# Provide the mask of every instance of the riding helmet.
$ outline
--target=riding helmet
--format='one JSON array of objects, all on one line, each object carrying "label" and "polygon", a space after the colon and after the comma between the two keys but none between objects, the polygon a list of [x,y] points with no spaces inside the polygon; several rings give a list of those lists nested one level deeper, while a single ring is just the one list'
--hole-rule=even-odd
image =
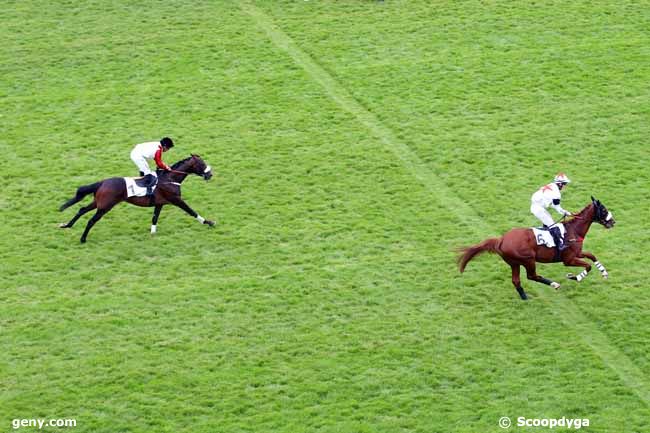
[{"label": "riding helmet", "polygon": [[570,183],[572,181],[563,173],[559,173],[555,176],[554,181],[555,183],[559,183],[566,184]]},{"label": "riding helmet", "polygon": [[165,137],[160,140],[161,145],[168,148],[172,148],[174,145],[172,139],[168,137]]}]

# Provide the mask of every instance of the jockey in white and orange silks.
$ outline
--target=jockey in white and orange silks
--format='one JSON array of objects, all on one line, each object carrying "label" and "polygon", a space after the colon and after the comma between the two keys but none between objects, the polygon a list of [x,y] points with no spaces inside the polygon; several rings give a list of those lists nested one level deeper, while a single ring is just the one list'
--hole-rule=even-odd
[{"label": "jockey in white and orange silks", "polygon": [[543,186],[534,193],[531,198],[531,206],[530,210],[542,223],[550,232],[554,239],[557,246],[560,251],[564,250],[566,247],[563,241],[559,227],[556,226],[553,219],[547,210],[551,206],[559,213],[563,216],[571,216],[572,213],[563,209],[560,205],[561,199],[561,191],[567,184],[571,182],[569,178],[563,173],[558,173],[555,177],[553,182]]}]

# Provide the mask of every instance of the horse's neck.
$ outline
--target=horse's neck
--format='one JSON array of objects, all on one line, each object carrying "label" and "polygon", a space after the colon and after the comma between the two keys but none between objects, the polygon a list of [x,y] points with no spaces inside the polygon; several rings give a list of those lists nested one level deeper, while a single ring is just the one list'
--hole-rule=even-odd
[{"label": "horse's neck", "polygon": [[572,223],[568,229],[566,230],[570,230],[576,235],[583,238],[585,237],[593,221],[593,208],[589,207],[575,216],[578,217],[574,219],[569,223]]},{"label": "horse's neck", "polygon": [[170,181],[181,183],[184,181],[187,176],[187,167],[190,165],[186,162],[180,164],[176,169],[172,169],[184,173],[178,173],[174,171],[173,171],[169,173],[169,177]]},{"label": "horse's neck", "polygon": [[170,175],[170,179],[175,182],[182,183],[185,179],[187,176],[187,174],[183,173],[184,174],[178,173],[171,173]]},{"label": "horse's neck", "polygon": [[591,224],[591,220],[588,220],[585,222],[581,220],[576,220],[577,222],[573,228],[573,230],[574,234],[580,237],[584,238],[586,235],[589,229]]}]

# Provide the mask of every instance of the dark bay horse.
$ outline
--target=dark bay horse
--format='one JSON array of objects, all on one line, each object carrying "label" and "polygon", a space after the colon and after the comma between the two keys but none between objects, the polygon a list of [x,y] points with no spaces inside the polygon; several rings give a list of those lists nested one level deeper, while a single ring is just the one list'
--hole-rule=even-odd
[{"label": "dark bay horse", "polygon": [[512,269],[512,282],[523,301],[527,299],[527,295],[521,286],[520,275],[520,266],[526,269],[528,279],[534,281],[546,284],[558,289],[560,285],[556,282],[544,278],[536,273],[536,262],[544,263],[563,262],[565,266],[577,266],[585,268],[578,275],[568,274],[567,277],[579,282],[586,277],[591,268],[589,263],[580,259],[587,258],[591,260],[605,278],[609,277],[606,269],[593,254],[582,250],[583,242],[592,222],[596,222],[608,229],[614,226],[615,221],[612,215],[601,202],[591,197],[592,202],[571,219],[565,223],[566,232],[565,241],[568,247],[557,256],[555,248],[550,248],[543,245],[538,246],[532,228],[514,228],[499,238],[490,238],[476,245],[459,249],[460,254],[458,258],[459,267],[461,274],[465,269],[466,265],[477,255],[486,252],[498,254]]},{"label": "dark bay horse", "polygon": [[173,171],[159,171],[158,183],[153,196],[127,197],[126,181],[121,177],[108,178],[90,185],[82,186],[77,189],[76,195],[61,206],[61,211],[80,201],[89,194],[94,194],[94,199],[90,204],[79,209],[76,215],[67,223],[59,225],[63,228],[71,228],[80,217],[91,210],[98,209],[88,222],[80,240],[84,244],[92,226],[117,204],[123,201],[142,207],[150,207],[155,206],[152,222],[151,233],[155,233],[158,219],[163,206],[169,204],[179,207],[203,224],[206,224],[211,227],[215,225],[214,221],[206,220],[189,207],[181,197],[181,184],[189,174],[201,175],[207,182],[212,176],[211,168],[197,155],[193,155],[170,166]]}]

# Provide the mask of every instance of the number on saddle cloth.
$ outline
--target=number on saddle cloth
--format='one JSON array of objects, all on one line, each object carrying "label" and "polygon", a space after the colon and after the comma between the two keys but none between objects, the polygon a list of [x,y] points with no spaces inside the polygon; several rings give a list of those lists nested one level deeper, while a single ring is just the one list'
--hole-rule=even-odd
[{"label": "number on saddle cloth", "polygon": [[[538,245],[545,245],[548,247],[554,247],[556,243],[551,233],[551,230],[547,227],[534,227],[533,230],[537,244]],[[564,237],[566,231],[563,224],[557,224],[556,226],[559,230],[562,237]]]},{"label": "number on saddle cloth", "polygon": [[146,175],[144,178],[127,177],[123,178],[125,182],[126,186],[127,193],[127,197],[140,196],[144,196],[152,194],[154,189],[156,188],[157,178],[152,175],[148,175],[152,178],[148,178]]}]

